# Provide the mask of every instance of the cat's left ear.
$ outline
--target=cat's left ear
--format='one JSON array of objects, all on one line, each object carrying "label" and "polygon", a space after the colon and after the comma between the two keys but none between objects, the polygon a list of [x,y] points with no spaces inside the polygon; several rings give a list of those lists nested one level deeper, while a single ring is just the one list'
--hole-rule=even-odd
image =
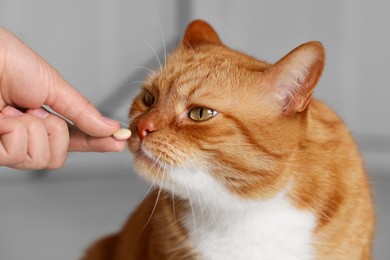
[{"label": "cat's left ear", "polygon": [[182,41],[182,45],[187,48],[193,48],[197,46],[198,45],[204,44],[208,44],[221,45],[222,43],[218,35],[212,27],[211,25],[206,22],[202,20],[193,20],[188,26],[186,30]]},{"label": "cat's left ear", "polygon": [[325,51],[323,45],[319,42],[308,42],[297,47],[264,72],[263,77],[265,85],[270,91],[271,94],[276,101],[280,103],[284,115],[290,115],[305,110],[312,96],[312,93],[322,73],[325,63]]}]

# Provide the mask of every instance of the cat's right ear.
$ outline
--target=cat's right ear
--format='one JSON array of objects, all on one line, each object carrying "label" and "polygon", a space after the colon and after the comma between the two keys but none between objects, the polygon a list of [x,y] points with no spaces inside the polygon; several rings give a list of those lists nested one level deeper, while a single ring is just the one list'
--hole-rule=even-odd
[{"label": "cat's right ear", "polygon": [[284,115],[290,115],[296,112],[301,112],[305,110],[312,97],[312,93],[323,71],[325,63],[325,51],[323,45],[318,42],[308,42],[301,45],[293,50],[264,72],[263,78],[265,86],[273,97],[274,101],[278,102]]},{"label": "cat's right ear", "polygon": [[182,45],[186,48],[193,48],[197,46],[197,45],[206,44],[210,44],[221,45],[222,43],[218,35],[212,27],[207,22],[200,20],[193,20],[188,26],[186,30],[182,41]]}]

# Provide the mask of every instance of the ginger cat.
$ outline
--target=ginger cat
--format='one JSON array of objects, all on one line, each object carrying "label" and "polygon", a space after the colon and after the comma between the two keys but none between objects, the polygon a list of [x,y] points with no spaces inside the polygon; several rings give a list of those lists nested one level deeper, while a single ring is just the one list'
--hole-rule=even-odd
[{"label": "ginger cat", "polygon": [[129,141],[129,147],[135,158],[135,167],[139,174],[157,187],[139,206],[121,231],[98,242],[88,250],[84,260],[179,259],[300,259],[370,259],[374,220],[370,191],[357,147],[350,133],[336,114],[322,102],[312,99],[312,92],[324,69],[325,55],[323,46],[318,42],[308,42],[296,48],[273,65],[225,47],[211,26],[197,19],[188,26],[181,44],[168,58],[165,66],[147,79],[140,94],[134,101],[130,113],[131,120],[130,129],[134,134]]}]

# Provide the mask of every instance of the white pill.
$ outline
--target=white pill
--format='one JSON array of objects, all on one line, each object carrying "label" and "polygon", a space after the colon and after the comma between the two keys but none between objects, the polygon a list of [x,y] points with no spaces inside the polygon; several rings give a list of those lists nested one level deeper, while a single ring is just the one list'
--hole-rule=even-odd
[{"label": "white pill", "polygon": [[116,131],[113,135],[114,138],[118,140],[124,140],[128,139],[131,135],[131,131],[129,129],[121,128],[123,129],[119,129],[117,132]]}]

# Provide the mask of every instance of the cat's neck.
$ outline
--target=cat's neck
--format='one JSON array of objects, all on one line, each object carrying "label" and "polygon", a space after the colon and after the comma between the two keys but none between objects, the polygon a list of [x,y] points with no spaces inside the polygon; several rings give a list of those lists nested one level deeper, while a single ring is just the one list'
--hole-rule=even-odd
[{"label": "cat's neck", "polygon": [[265,254],[271,259],[290,259],[291,255],[295,259],[310,259],[313,252],[311,245],[313,241],[312,233],[316,225],[316,217],[312,212],[296,208],[287,197],[288,188],[281,191],[271,198],[251,201],[237,198],[231,194],[217,194],[221,191],[210,190],[207,197],[205,193],[200,194],[187,187],[182,195],[179,187],[175,194],[183,200],[175,205],[185,206],[180,208],[178,218],[188,233],[189,243],[201,256],[207,259],[261,259]]},{"label": "cat's neck", "polygon": [[170,171],[170,181],[162,184],[163,188],[172,194],[173,199],[180,200],[184,200],[187,204],[198,212],[202,212],[202,214],[228,214],[229,212],[246,211],[254,207],[257,203],[256,201],[246,200],[234,195],[215,179],[205,170],[201,168],[195,168],[182,167],[178,168],[175,168]]}]

